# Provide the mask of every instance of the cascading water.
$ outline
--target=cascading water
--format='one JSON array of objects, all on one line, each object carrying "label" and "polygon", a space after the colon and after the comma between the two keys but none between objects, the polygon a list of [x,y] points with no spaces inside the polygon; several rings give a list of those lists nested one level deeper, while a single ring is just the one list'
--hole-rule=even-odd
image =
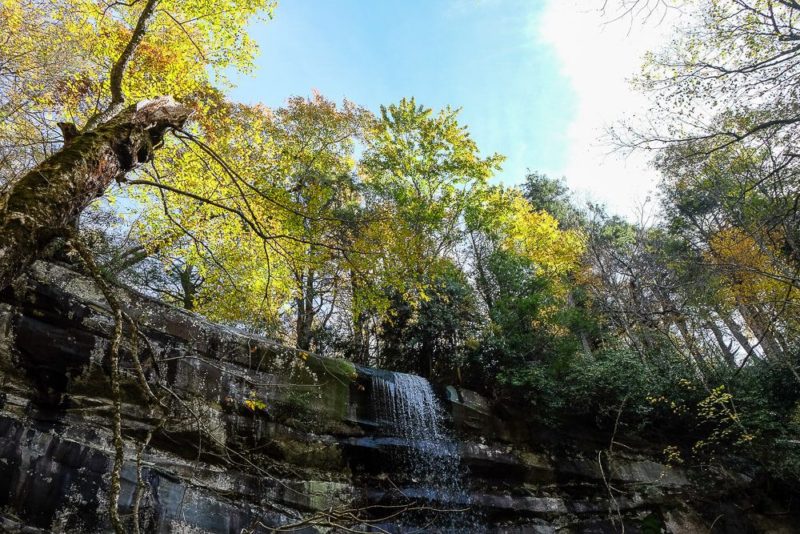
[{"label": "cascading water", "polygon": [[[468,496],[462,485],[462,473],[457,447],[445,425],[446,415],[428,381],[422,377],[401,373],[387,373],[371,376],[371,397],[378,421],[385,430],[402,441],[393,456],[398,469],[406,479],[402,492],[406,497],[434,502],[440,507],[452,510],[468,507]],[[463,513],[442,514],[437,523],[441,526],[458,531],[465,518]]]}]

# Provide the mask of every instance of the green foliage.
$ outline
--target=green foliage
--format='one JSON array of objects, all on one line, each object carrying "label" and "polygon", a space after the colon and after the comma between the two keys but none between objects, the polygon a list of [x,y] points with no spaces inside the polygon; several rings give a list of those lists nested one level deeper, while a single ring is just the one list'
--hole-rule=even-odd
[{"label": "green foliage", "polygon": [[432,279],[425,282],[425,298],[419,302],[407,301],[399,292],[393,292],[390,298],[390,305],[379,336],[382,347],[382,364],[387,367],[438,379],[452,381],[456,379],[464,350],[475,341],[471,336],[479,329],[479,317],[475,296],[463,273],[452,265]]},{"label": "green foliage", "polygon": [[492,384],[492,380],[523,387],[528,380],[543,373],[541,365],[553,363],[574,352],[576,348],[574,340],[563,327],[566,311],[556,308],[561,301],[552,290],[552,282],[536,273],[536,267],[529,259],[504,251],[497,251],[488,258],[487,265],[495,284],[492,305],[488,311],[489,327],[485,329],[477,347],[469,359],[470,365],[467,384],[483,388],[500,385]]},{"label": "green foliage", "polygon": [[592,357],[575,351],[564,351],[560,357],[548,362],[532,363],[522,367],[510,368],[501,377],[505,387],[505,395],[510,398],[524,398],[541,410],[538,414],[548,421],[567,421],[573,418],[587,418],[605,428],[612,427],[621,409],[624,428],[642,430],[665,422],[677,428],[684,424],[671,410],[661,410],[651,402],[651,398],[681,395],[686,393],[675,388],[679,375],[690,376],[691,369],[676,362],[669,374],[659,374],[641,360],[639,356],[625,347],[619,346],[596,352]]},{"label": "green foliage", "polygon": [[571,195],[564,179],[553,179],[542,173],[533,172],[526,175],[520,187],[525,198],[534,210],[547,212],[558,220],[561,224],[569,227],[579,225],[581,221],[580,211],[576,209],[571,200]]},{"label": "green foliage", "polygon": [[[389,286],[403,293],[403,298],[420,301],[425,299],[426,279],[448,269],[445,258],[454,252],[462,236],[461,220],[466,210],[479,199],[494,171],[498,170],[504,158],[496,153],[483,159],[466,128],[458,123],[456,110],[447,107],[436,114],[430,109],[420,105],[413,99],[403,99],[397,104],[382,106],[380,115],[366,139],[366,149],[360,163],[366,194],[365,202],[369,211],[385,221],[380,225],[382,244],[380,274],[384,287]],[[379,293],[384,292],[382,287],[375,286]]]},{"label": "green foliage", "polygon": [[664,529],[663,521],[659,517],[658,515],[651,513],[640,520],[640,526],[642,534],[660,534]]},{"label": "green foliage", "polygon": [[737,417],[746,434],[744,443],[736,443],[739,452],[758,459],[769,471],[784,480],[795,481],[800,477],[800,451],[797,446],[797,442],[800,437],[800,387],[794,377],[779,367],[761,362],[743,369],[739,374],[729,378],[729,389],[735,403]]}]

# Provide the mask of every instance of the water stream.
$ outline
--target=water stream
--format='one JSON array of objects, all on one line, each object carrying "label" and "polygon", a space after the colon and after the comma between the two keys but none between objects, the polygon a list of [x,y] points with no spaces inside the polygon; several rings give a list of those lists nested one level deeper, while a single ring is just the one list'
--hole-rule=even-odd
[{"label": "water stream", "polygon": [[[463,508],[468,505],[468,497],[463,485],[461,464],[456,444],[446,425],[447,416],[428,381],[420,376],[394,372],[371,376],[371,397],[378,421],[387,432],[403,440],[403,446],[397,448],[394,457],[399,476],[403,478],[403,493],[408,497],[432,502],[434,506],[451,509]],[[442,515],[442,521],[436,521],[442,526],[450,526],[455,529],[465,514],[448,513]]]}]

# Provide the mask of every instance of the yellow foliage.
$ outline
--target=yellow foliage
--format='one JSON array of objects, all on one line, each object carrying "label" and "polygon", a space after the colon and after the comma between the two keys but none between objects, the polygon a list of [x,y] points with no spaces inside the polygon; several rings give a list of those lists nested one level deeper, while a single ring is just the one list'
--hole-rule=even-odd
[{"label": "yellow foliage", "polygon": [[773,260],[780,257],[780,253],[769,246],[760,246],[752,236],[738,228],[733,227],[721,230],[712,235],[709,241],[709,249],[706,255],[708,261],[727,275],[723,280],[721,295],[723,301],[736,302],[780,303],[786,300],[796,300],[800,298],[800,294],[795,287],[784,282],[779,269]]},{"label": "yellow foliage", "polygon": [[560,230],[558,220],[545,211],[534,210],[524,197],[516,189],[498,193],[507,195],[508,210],[501,219],[504,236],[503,245],[509,250],[533,262],[543,276],[554,279],[575,271],[578,267],[585,248],[585,238],[578,230]]},{"label": "yellow foliage", "polygon": [[263,401],[256,397],[256,394],[253,390],[248,398],[243,401],[243,406],[252,412],[266,411],[268,405]]},{"label": "yellow foliage", "polygon": [[[292,98],[286,107],[275,109],[211,101],[205,120],[196,124],[196,132],[213,151],[224,156],[224,166],[195,145],[174,144],[161,149],[152,179],[175,189],[166,191],[150,186],[134,190],[141,209],[135,232],[138,238],[150,242],[152,251],[171,261],[175,256],[198,269],[204,281],[198,310],[216,320],[275,326],[307,288],[303,281],[309,272],[334,273],[342,261],[349,261],[336,251],[347,228],[337,215],[358,199],[349,180],[355,169],[352,154],[361,123],[369,118],[364,110],[346,102],[340,107],[316,94],[310,99]],[[169,232],[178,225],[190,238]],[[152,233],[164,237],[158,241],[147,240]]]},{"label": "yellow foliage", "polygon": [[[88,118],[104,108],[110,99],[109,82],[111,69],[130,40],[145,2],[107,2],[95,0],[7,0],[0,3],[0,99],[0,141],[6,146],[18,146],[21,153],[16,159],[28,166],[49,152],[49,142],[57,139],[52,124],[59,120],[74,122],[81,128]],[[249,70],[257,48],[243,28],[256,13],[270,14],[275,0],[214,0],[213,5],[201,0],[161,0],[125,72],[123,89],[129,101],[134,102],[162,95],[170,95],[203,111],[202,95],[213,85],[227,85],[225,74],[227,69]]]}]

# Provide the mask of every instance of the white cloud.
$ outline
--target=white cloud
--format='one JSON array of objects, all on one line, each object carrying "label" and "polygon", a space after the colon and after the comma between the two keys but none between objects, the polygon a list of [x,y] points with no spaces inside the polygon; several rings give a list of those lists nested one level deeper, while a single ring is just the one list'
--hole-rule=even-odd
[{"label": "white cloud", "polygon": [[578,197],[606,203],[612,213],[635,217],[638,208],[656,185],[657,175],[648,165],[646,154],[635,153],[627,157],[611,152],[611,147],[602,140],[605,128],[626,116],[644,112],[647,107],[646,99],[630,87],[629,80],[640,68],[643,54],[647,51],[657,49],[667,42],[672,32],[674,15],[668,13],[664,21],[657,16],[647,22],[633,21],[628,17],[613,22],[613,14],[603,15],[600,10],[604,0],[547,0],[544,10],[531,29],[533,37],[553,49],[563,74],[568,79],[576,97],[574,118],[568,127],[568,160],[561,172]]}]

